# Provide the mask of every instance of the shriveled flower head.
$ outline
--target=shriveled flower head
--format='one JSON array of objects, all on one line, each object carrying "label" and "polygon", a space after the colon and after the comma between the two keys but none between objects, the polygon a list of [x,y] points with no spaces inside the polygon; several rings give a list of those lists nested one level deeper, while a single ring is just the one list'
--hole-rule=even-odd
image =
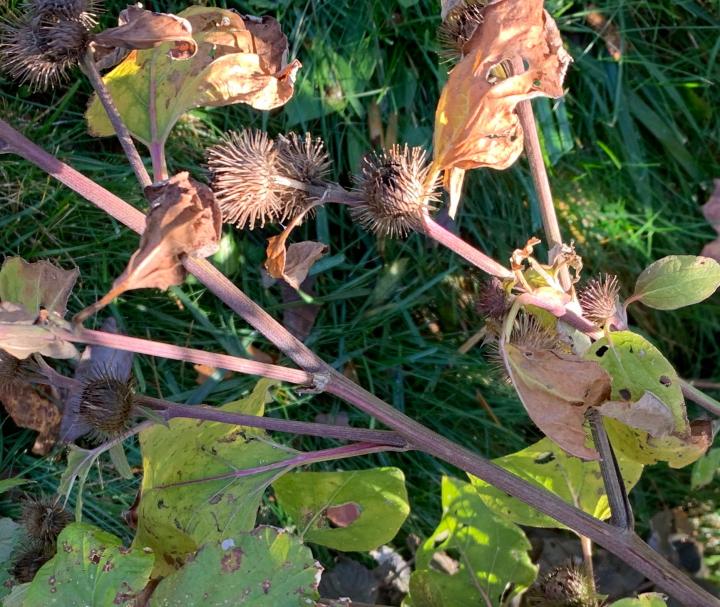
[{"label": "shriveled flower head", "polygon": [[555,568],[542,578],[537,585],[541,597],[549,604],[565,607],[593,607],[599,604],[599,597],[595,591],[592,581],[584,570],[572,563]]},{"label": "shriveled flower head", "polygon": [[522,311],[516,318],[509,342],[514,345],[520,348],[532,350],[554,350],[561,346],[561,342],[559,337],[554,329],[544,325],[536,316]]},{"label": "shriveled flower head", "polygon": [[29,537],[47,544],[53,544],[60,532],[75,519],[72,514],[63,508],[59,501],[43,497],[28,496],[22,503],[21,521]]},{"label": "shriveled flower head", "polygon": [[423,231],[423,215],[432,208],[432,203],[437,200],[437,184],[433,183],[428,189],[425,182],[428,176],[429,167],[426,154],[423,148],[394,145],[391,149],[378,153],[374,152],[366,156],[362,162],[360,175],[356,176],[356,188],[362,199],[351,210],[351,217],[364,228],[381,236],[402,237],[413,231]]},{"label": "shriveled flower head", "polygon": [[[316,185],[321,185],[329,173],[331,167],[331,163],[321,138],[313,138],[309,132],[302,136],[290,132],[287,136],[281,135],[277,139],[276,145],[278,150],[278,168],[281,176],[297,181],[309,186]],[[280,194],[282,199],[283,217],[291,219],[304,210],[316,199],[308,192],[300,188],[286,187],[281,189]]]},{"label": "shriveled flower head", "polygon": [[84,384],[80,400],[79,413],[81,419],[91,428],[90,435],[97,440],[103,441],[117,437],[124,433],[129,427],[132,422],[135,391],[133,377],[119,378],[108,372],[103,372],[89,379]]},{"label": "shriveled flower head", "polygon": [[12,78],[28,84],[32,88],[38,90],[48,89],[59,84],[67,78],[69,70],[79,63],[86,51],[90,40],[92,28],[96,25],[94,0],[29,0],[22,8],[21,12],[12,15],[0,24],[0,68]]},{"label": "shriveled flower head", "polygon": [[40,568],[56,554],[55,544],[50,544],[37,540],[30,539],[22,544],[20,550],[13,555],[12,560],[12,565],[10,572],[17,583],[23,584],[31,582]]},{"label": "shriveled flower head", "polygon": [[508,309],[508,299],[507,295],[503,289],[501,281],[494,277],[492,279],[484,281],[480,287],[476,304],[477,311],[487,318],[499,321],[503,319]]},{"label": "shriveled flower head", "polygon": [[486,0],[460,0],[456,6],[449,11],[438,30],[438,39],[440,47],[440,54],[445,60],[452,61],[460,59],[463,55],[466,43],[470,40],[477,29],[483,22],[482,8],[487,4]]},{"label": "shriveled flower head", "polygon": [[619,296],[620,287],[617,277],[613,275],[606,274],[598,278],[591,279],[579,293],[578,298],[585,317],[596,324],[601,327],[616,316],[620,309]]},{"label": "shriveled flower head", "polygon": [[282,215],[282,203],[276,179],[278,175],[278,149],[265,132],[254,129],[245,129],[239,132],[232,132],[227,135],[224,142],[212,147],[208,151],[208,165],[213,177],[213,191],[222,211],[224,222],[232,224],[241,229],[247,226],[252,230],[257,223],[262,228],[265,223],[279,219]]}]

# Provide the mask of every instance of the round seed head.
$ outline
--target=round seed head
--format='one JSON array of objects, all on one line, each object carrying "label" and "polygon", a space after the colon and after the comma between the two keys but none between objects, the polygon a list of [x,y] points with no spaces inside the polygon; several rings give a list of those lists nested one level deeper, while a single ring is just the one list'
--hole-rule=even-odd
[{"label": "round seed head", "polygon": [[[321,185],[330,172],[331,164],[322,139],[312,137],[309,132],[302,136],[290,132],[287,136],[281,135],[277,138],[278,158],[278,168],[280,175],[307,185]],[[308,192],[299,188],[287,187],[282,189],[281,194],[284,217],[291,219],[304,210],[316,199]]]},{"label": "round seed head", "polygon": [[499,321],[504,317],[508,309],[508,299],[506,294],[499,279],[493,277],[491,280],[483,281],[480,288],[476,305],[478,312],[487,318]]},{"label": "round seed head", "polygon": [[618,313],[620,307],[619,296],[620,287],[617,277],[613,275],[606,274],[598,278],[591,279],[579,293],[579,300],[584,316],[599,326],[603,326]]},{"label": "round seed head", "polygon": [[426,154],[423,148],[394,145],[391,149],[378,153],[374,152],[363,158],[360,175],[356,177],[356,188],[363,198],[351,210],[351,217],[364,228],[381,236],[402,237],[413,231],[423,231],[423,216],[432,208],[432,203],[437,200],[437,184],[433,183],[428,189],[425,182],[428,176],[429,167]]},{"label": "round seed head", "polygon": [[129,427],[132,420],[135,390],[132,377],[121,379],[107,373],[103,373],[86,381],[83,387],[80,401],[79,414],[81,419],[91,427],[90,436],[99,441],[103,441],[117,437],[124,433]]},{"label": "round seed head", "polygon": [[208,166],[213,176],[213,190],[223,214],[223,222],[232,224],[241,229],[247,226],[252,230],[256,224],[263,228],[265,223],[281,218],[281,198],[275,179],[278,175],[278,151],[274,143],[264,132],[253,129],[246,129],[239,132],[230,132],[222,143],[208,149]]},{"label": "round seed head", "polygon": [[11,574],[17,583],[28,583],[32,581],[40,568],[55,555],[56,550],[54,544],[47,544],[42,541],[30,539],[22,548],[19,552],[14,555],[12,562]]},{"label": "round seed head", "polygon": [[558,334],[552,329],[542,324],[536,316],[523,312],[517,316],[510,338],[509,342],[517,347],[530,350],[556,350],[561,344]]},{"label": "round seed head", "polygon": [[87,0],[33,0],[24,5],[21,13],[12,15],[0,24],[0,68],[12,78],[28,84],[35,90],[47,89],[59,84],[67,78],[69,70],[80,62],[90,40],[90,33],[96,22],[93,3]]},{"label": "round seed head", "polygon": [[592,582],[587,574],[577,566],[570,564],[555,568],[539,582],[540,589],[545,598],[553,604],[563,607],[594,607],[597,603],[597,596],[593,590]]},{"label": "round seed head", "polygon": [[53,544],[60,533],[74,518],[71,513],[65,510],[57,500],[40,497],[29,497],[22,502],[21,521],[29,537],[47,544]]},{"label": "round seed head", "polygon": [[486,0],[463,0],[449,12],[438,30],[438,39],[440,47],[440,56],[447,61],[459,60],[464,54],[464,47],[484,20],[482,10],[486,4]]}]

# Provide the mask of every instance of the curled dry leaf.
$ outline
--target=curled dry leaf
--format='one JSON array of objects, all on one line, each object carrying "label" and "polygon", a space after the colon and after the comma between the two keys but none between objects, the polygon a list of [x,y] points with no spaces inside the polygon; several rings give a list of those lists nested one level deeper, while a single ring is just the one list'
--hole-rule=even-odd
[{"label": "curled dry leaf", "polygon": [[657,396],[647,390],[640,399],[634,402],[622,401],[607,401],[597,408],[602,415],[621,421],[628,426],[645,431],[652,437],[658,437],[665,436],[673,432],[675,428],[675,420],[671,411]]},{"label": "curled dry leaf", "polygon": [[702,256],[713,258],[720,263],[720,179],[714,179],[714,191],[706,203],[702,208],[703,213],[706,219],[712,226],[718,234],[718,238],[705,245],[701,253]]},{"label": "curled dry leaf", "polygon": [[38,435],[32,448],[32,452],[39,455],[46,455],[56,442],[60,428],[61,415],[49,392],[42,393],[29,384],[21,381],[15,381],[0,386],[0,402],[18,427],[36,430]]},{"label": "curled dry leaf", "polygon": [[[211,7],[193,6],[177,15],[191,23],[193,38],[197,44],[197,52],[188,61],[173,61],[161,47],[131,52],[123,62],[105,76],[104,80],[126,125],[132,134],[146,145],[164,143],[177,120],[190,109],[203,106],[216,107],[238,103],[246,103],[257,109],[267,110],[282,106],[293,95],[295,74],[301,66],[297,60],[287,64],[288,42],[277,21],[270,17],[241,16],[233,11]],[[113,136],[114,130],[100,102],[95,95],[88,109],[86,116],[91,133],[97,136]]]},{"label": "curled dry leaf", "polygon": [[138,6],[129,6],[120,13],[118,27],[110,28],[97,34],[93,38],[96,60],[102,61],[104,57],[112,53],[117,49],[135,50],[144,49],[151,49],[167,42],[173,43],[167,53],[171,59],[189,59],[197,52],[197,45],[192,35],[192,26],[188,20],[171,14],[157,13],[143,9]]},{"label": "curled dry leaf", "polygon": [[586,410],[590,407],[599,405],[609,398],[611,390],[610,376],[598,363],[555,351],[521,347],[506,343],[501,349],[505,365],[515,388],[530,418],[548,437],[570,454],[585,459],[598,459],[598,453],[587,445],[589,439],[584,427]]},{"label": "curled dry leaf", "polygon": [[183,255],[206,257],[216,252],[219,246],[221,231],[221,213],[210,188],[190,178],[188,172],[182,172],[165,181],[146,188],[146,195],[151,205],[138,249],[131,258],[126,269],[114,283],[112,289],[100,300],[77,315],[75,321],[80,322],[106,305],[125,291],[142,288],[153,288],[164,289],[182,283],[186,275],[181,259]]},{"label": "curled dry leaf", "polygon": [[308,241],[291,244],[286,250],[285,243],[289,233],[286,229],[282,234],[268,239],[267,256],[265,267],[269,274],[274,278],[283,279],[292,287],[297,290],[305,279],[312,265],[326,253],[329,248],[323,243]]},{"label": "curled dry leaf", "polygon": [[[562,83],[571,58],[564,48],[555,22],[543,8],[543,0],[496,0],[483,9],[483,22],[466,45],[467,53],[451,72],[437,105],[434,140],[434,169],[445,171],[444,186],[456,193],[460,190],[456,171],[482,167],[505,169],[515,161],[523,150],[523,133],[515,108],[519,102],[539,96],[558,97],[563,95]],[[512,60],[521,61],[528,67],[524,73],[508,75]]]},{"label": "curled dry leaf", "polygon": [[7,258],[0,270],[0,347],[18,359],[24,359],[35,353],[56,358],[71,358],[77,355],[77,351],[71,343],[62,341],[54,333],[55,328],[65,328],[69,326],[63,319],[66,312],[67,301],[79,273],[77,270],[63,270],[46,261],[29,263],[20,258]]},{"label": "curled dry leaf", "polygon": [[[596,9],[587,13],[586,17],[586,21],[598,34],[604,41],[608,52],[616,62],[622,58],[624,44],[617,25],[607,18],[603,13]],[[593,4],[588,7],[594,9]]]}]

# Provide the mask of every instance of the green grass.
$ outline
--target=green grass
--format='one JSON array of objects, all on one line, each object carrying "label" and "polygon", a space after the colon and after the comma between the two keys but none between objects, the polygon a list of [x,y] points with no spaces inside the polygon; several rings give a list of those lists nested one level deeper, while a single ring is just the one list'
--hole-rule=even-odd
[{"label": "green grass", "polygon": [[[627,47],[620,63],[609,57],[603,41],[585,22],[586,2],[549,1],[575,61],[567,78],[565,100],[535,102],[565,233],[574,238],[588,275],[597,272],[616,272],[629,295],[636,275],[652,260],[671,253],[696,254],[713,234],[699,211],[714,177],[720,176],[718,67],[720,12],[717,1],[635,2],[600,0],[595,3],[619,29]],[[308,237],[330,243],[330,259],[317,274],[316,291],[321,310],[308,344],[338,369],[352,365],[362,385],[429,427],[491,458],[520,449],[540,437],[517,400],[477,348],[462,356],[456,349],[483,324],[470,301],[481,277],[456,257],[415,235],[402,242],[380,242],[352,225],[344,209],[327,208],[299,230],[296,239]],[[434,110],[447,68],[438,61],[435,34],[440,12],[437,2],[356,2],[300,0],[259,1],[225,5],[252,14],[272,13],[278,17],[302,66],[294,99],[282,110],[262,114],[242,106],[192,112],[175,130],[168,147],[171,172],[186,169],[203,178],[203,149],[225,131],[253,124],[273,133],[305,129],[324,137],[334,163],[334,176],[345,185],[370,145],[367,122],[368,105],[378,103],[384,123],[397,119],[399,142],[431,146]],[[124,267],[138,238],[37,169],[10,155],[0,159],[0,252],[32,260],[47,259],[82,272],[69,307],[73,313],[101,296]],[[139,207],[143,203],[116,141],[89,137],[82,118],[90,87],[77,75],[67,91],[39,95],[0,79],[0,114],[44,147]],[[192,280],[169,294],[154,291],[130,292],[109,308],[127,334],[242,355],[250,342],[272,354],[276,350]],[[477,170],[469,175],[458,226],[463,237],[501,261],[541,228],[532,183],[524,160],[507,171]],[[633,308],[631,320],[657,343],[685,377],[720,378],[718,296],[701,305],[668,314]],[[250,389],[252,378],[238,377],[198,388],[191,365],[139,357],[135,369],[141,391],[185,402],[227,402]],[[406,471],[413,511],[403,533],[428,534],[439,516],[439,475],[458,472],[421,453],[380,455],[340,464],[344,468],[394,463]],[[276,228],[249,233],[225,232],[236,255],[220,264],[236,284],[279,319],[285,307],[277,287],[263,288],[260,271],[266,239]],[[139,481],[121,481],[104,465],[90,476],[85,498],[87,519],[127,538],[132,534],[119,517],[134,499]],[[62,455],[42,460],[29,454],[34,435],[3,421],[1,469],[33,479],[41,491],[53,492],[63,468]],[[651,467],[633,495],[642,526],[659,507],[679,505],[689,498],[688,471],[673,472]],[[367,417],[326,395],[300,396],[283,387],[268,415],[311,420],[320,412],[347,411],[353,425],[373,425]],[[106,25],[125,3],[110,2],[102,19]],[[480,392],[503,425],[497,426],[478,402]],[[175,2],[153,2],[147,8],[171,11],[184,6]],[[295,437],[293,447],[308,448],[327,443]],[[131,447],[131,463],[140,463],[138,450]],[[695,497],[718,498],[713,489]],[[0,509],[14,512],[6,501]]]}]

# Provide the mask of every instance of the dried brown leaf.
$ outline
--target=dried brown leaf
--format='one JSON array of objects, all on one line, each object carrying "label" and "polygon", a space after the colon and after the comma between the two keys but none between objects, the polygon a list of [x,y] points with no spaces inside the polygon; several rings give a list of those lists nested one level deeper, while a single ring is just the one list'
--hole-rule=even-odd
[{"label": "dried brown leaf", "polygon": [[[609,53],[615,61],[619,61],[622,57],[623,41],[618,27],[601,12],[597,10],[592,10],[586,14],[586,21],[598,34],[603,40]],[[591,4],[589,8],[595,8]]]},{"label": "dried brown leaf", "polygon": [[168,54],[172,59],[190,59],[197,51],[197,44],[192,35],[192,26],[187,19],[170,14],[152,12],[136,6],[129,6],[119,15],[119,26],[105,30],[97,34],[93,37],[96,59],[100,60],[118,48],[130,50],[150,49],[171,41],[174,45],[169,49]]},{"label": "dried brown leaf", "polygon": [[502,351],[505,364],[514,386],[530,418],[547,436],[572,455],[586,459],[598,459],[597,451],[587,446],[588,437],[584,428],[586,410],[592,406],[598,406],[609,398],[611,390],[611,380],[606,371],[596,362],[583,360],[573,355],[559,353],[554,351],[518,347],[512,344],[504,344]]},{"label": "dried brown leaf", "polygon": [[645,431],[652,437],[658,437],[670,434],[675,430],[675,421],[672,411],[656,396],[650,392],[645,392],[641,398],[635,402],[615,401],[607,401],[597,408],[602,415],[618,420],[631,427]]},{"label": "dried brown leaf", "polygon": [[323,243],[308,241],[293,244],[286,248],[285,243],[290,232],[286,230],[281,234],[268,239],[267,256],[265,267],[269,274],[274,278],[282,278],[291,286],[297,290],[306,277],[312,265],[326,253],[329,248]]},{"label": "dried brown leaf", "polygon": [[38,435],[32,449],[33,453],[44,455],[48,453],[57,440],[60,427],[61,415],[57,406],[48,396],[37,391],[29,384],[19,381],[15,381],[0,387],[0,401],[17,426],[37,431]]},{"label": "dried brown leaf", "polygon": [[181,259],[184,254],[194,257],[207,257],[217,251],[221,234],[221,213],[210,188],[190,178],[188,172],[182,172],[161,183],[150,186],[145,191],[151,205],[138,249],[131,258],[125,271],[118,277],[109,293],[98,302],[80,313],[75,320],[80,322],[126,291],[141,288],[153,288],[164,289],[182,283],[186,275]]},{"label": "dried brown leaf", "polygon": [[[483,8],[483,22],[466,45],[467,53],[452,71],[440,97],[436,113],[434,143],[434,169],[445,171],[444,185],[449,191],[453,168],[468,169],[480,167],[508,168],[523,150],[523,133],[515,108],[519,102],[539,96],[558,97],[563,95],[562,83],[571,58],[563,47],[559,32],[552,18],[543,8],[543,0],[498,0]],[[513,75],[508,73],[514,60],[528,66],[525,72]],[[457,188],[456,178],[452,185],[455,192]]]}]

